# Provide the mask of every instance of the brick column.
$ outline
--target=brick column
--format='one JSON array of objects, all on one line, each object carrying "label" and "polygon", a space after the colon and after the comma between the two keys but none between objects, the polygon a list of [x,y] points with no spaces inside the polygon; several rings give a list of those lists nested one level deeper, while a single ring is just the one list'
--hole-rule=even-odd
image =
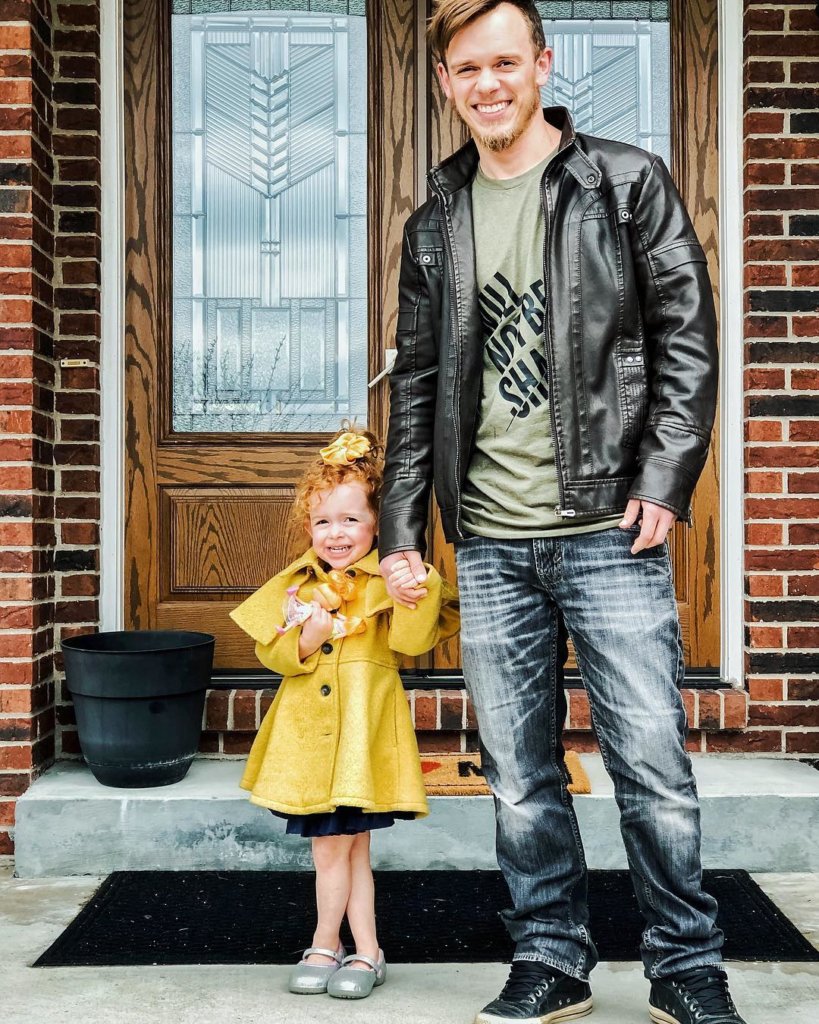
[{"label": "brick column", "polygon": [[33,777],[54,758],[53,607],[53,515],[54,363],[52,295],[54,224],[52,209],[51,98],[52,55],[48,0],[4,0],[0,13],[0,419],[3,434],[0,444],[0,755],[0,853],[11,853],[14,799],[26,789]]},{"label": "brick column", "polygon": [[767,3],[745,0],[745,282],[746,658],[750,695],[749,728],[733,749],[796,755],[819,754],[819,430],[819,111],[819,20],[814,3]]},{"label": "brick column", "polygon": [[[0,9],[0,418],[3,436],[0,440],[0,854],[11,853],[14,800],[61,751],[77,752],[76,733],[70,728],[63,744],[55,734],[55,669],[60,670],[59,641],[67,635],[97,628],[99,513],[99,415],[100,267],[99,10],[97,1],[4,0]],[[61,722],[73,723],[73,708],[63,700],[58,709]],[[89,365],[66,367],[65,360],[86,360]]]},{"label": "brick column", "polygon": [[[56,484],[55,627],[56,641],[98,629],[100,481],[99,414],[101,218],[100,173],[100,61],[99,6],[97,0],[75,0],[54,5],[54,177],[55,247],[54,299],[55,315],[55,352],[59,360],[56,410],[55,479]],[[63,684],[58,691],[58,756],[79,754],[73,706]],[[63,667],[60,654],[55,658],[58,670]]]}]

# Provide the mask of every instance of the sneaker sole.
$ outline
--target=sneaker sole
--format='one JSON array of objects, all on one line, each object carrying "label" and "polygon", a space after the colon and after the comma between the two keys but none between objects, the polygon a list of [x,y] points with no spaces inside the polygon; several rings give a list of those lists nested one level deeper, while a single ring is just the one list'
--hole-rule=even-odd
[{"label": "sneaker sole", "polygon": [[660,1009],[649,1004],[650,1018],[653,1024],[680,1024],[679,1019],[672,1016]]},{"label": "sneaker sole", "polygon": [[[544,1015],[526,1018],[509,1018],[480,1013],[476,1016],[474,1024],[557,1024],[561,1022],[574,1020],[589,1015],[593,1008],[593,1000],[590,996],[586,1001],[565,1007]],[[671,1024],[679,1024],[679,1021],[672,1021]]]}]

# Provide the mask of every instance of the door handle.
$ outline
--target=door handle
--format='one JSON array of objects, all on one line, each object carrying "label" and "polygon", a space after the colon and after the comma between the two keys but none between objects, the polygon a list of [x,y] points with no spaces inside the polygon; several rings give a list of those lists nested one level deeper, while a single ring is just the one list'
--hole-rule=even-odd
[{"label": "door handle", "polygon": [[386,376],[390,373],[394,364],[397,353],[397,349],[384,349],[385,363],[384,367],[368,384],[368,389],[371,389]]}]

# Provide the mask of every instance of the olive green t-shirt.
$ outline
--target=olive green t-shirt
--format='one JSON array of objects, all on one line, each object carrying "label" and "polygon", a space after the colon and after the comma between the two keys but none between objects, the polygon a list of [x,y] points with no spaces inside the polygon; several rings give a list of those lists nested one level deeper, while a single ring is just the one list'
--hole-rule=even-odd
[{"label": "olive green t-shirt", "polygon": [[540,192],[542,176],[554,153],[522,175],[508,179],[490,179],[479,169],[472,185],[472,198],[477,280],[485,344],[481,405],[476,440],[462,496],[462,519],[467,531],[486,537],[507,538],[570,534],[611,527],[623,517],[612,516],[579,525],[556,514],[559,496],[551,429],[548,367],[544,347],[545,290],[543,276],[544,224]]}]

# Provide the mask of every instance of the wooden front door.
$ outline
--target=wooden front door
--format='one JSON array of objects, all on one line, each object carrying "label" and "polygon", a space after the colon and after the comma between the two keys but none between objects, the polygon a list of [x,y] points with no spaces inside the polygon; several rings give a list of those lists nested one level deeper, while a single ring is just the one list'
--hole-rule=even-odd
[{"label": "wooden front door", "polygon": [[186,0],[127,0],[125,7],[127,420],[126,621],[131,628],[194,628],[215,634],[217,669],[255,669],[252,646],[228,617],[227,611],[304,549],[304,535],[287,522],[296,479],[345,418],[384,433],[387,383],[366,387],[383,366],[385,342],[394,332],[402,226],[417,201],[413,151],[416,11],[411,0],[366,5],[361,0],[294,2],[285,14],[275,9],[237,12],[240,3],[208,4],[208,15]]},{"label": "wooden front door", "polygon": [[[303,549],[304,537],[287,522],[295,482],[318,448],[346,417],[385,433],[387,382],[368,388],[393,343],[403,222],[426,194],[425,169],[463,142],[461,129],[444,107],[422,43],[427,0],[293,0],[286,14],[275,9],[240,12],[238,3],[209,4],[206,16],[192,0],[126,0],[124,21],[126,189],[126,624],[132,628],[195,628],[217,635],[216,666],[223,671],[256,669],[251,647],[226,612]],[[671,163],[717,277],[716,8],[714,0],[671,4]],[[718,536],[715,448],[695,504],[695,529],[674,532],[675,572],[689,665],[718,666]],[[585,82],[577,68],[557,81],[555,102],[573,102],[588,113],[593,77]],[[433,514],[430,556],[454,578],[453,558]],[[460,663],[457,641],[418,662],[424,668],[457,669]],[[620,53],[614,43],[601,59],[640,61],[641,51],[630,52],[624,21]],[[548,6],[577,21],[572,3]]]}]

